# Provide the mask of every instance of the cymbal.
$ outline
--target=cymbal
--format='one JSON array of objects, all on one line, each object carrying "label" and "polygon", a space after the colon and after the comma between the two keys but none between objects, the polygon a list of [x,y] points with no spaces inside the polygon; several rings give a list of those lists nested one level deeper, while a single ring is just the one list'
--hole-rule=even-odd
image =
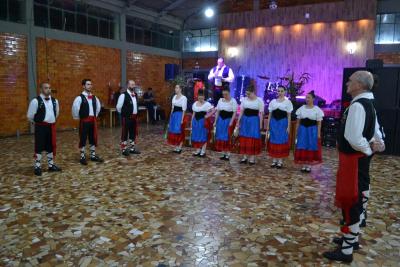
[{"label": "cymbal", "polygon": [[261,79],[269,80],[270,78],[270,77],[259,75],[256,76],[259,77]]}]

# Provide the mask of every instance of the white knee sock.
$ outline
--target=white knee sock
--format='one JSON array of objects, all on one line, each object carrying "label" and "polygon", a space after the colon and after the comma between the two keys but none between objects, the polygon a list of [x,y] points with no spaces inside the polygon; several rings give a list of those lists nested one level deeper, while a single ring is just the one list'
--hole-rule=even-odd
[{"label": "white knee sock", "polygon": [[54,165],[54,160],[53,162],[54,157],[52,151],[51,153],[47,153],[47,159],[49,168],[50,167],[53,165]]},{"label": "white knee sock", "polygon": [[34,167],[39,168],[41,167],[41,163],[42,155],[40,154],[35,154],[35,158]]},{"label": "white knee sock", "polygon": [[343,254],[349,255],[353,253],[353,246],[355,242],[358,242],[358,237],[360,230],[359,222],[349,226],[350,231],[348,234],[344,234],[344,239],[342,244],[342,248],[341,250]]},{"label": "white knee sock", "polygon": [[90,148],[90,155],[91,157],[96,155],[95,151],[96,147],[93,145],[91,145]]},{"label": "white knee sock", "polygon": [[85,156],[85,147],[83,147],[80,149],[81,157],[82,158],[86,157]]}]

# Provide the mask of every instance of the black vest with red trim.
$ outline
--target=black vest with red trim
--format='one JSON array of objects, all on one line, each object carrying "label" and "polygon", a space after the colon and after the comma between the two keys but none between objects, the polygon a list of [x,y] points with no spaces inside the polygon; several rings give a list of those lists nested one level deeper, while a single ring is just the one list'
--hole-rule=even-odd
[{"label": "black vest with red trim", "polygon": [[[81,119],[89,117],[90,112],[89,111],[89,103],[86,97],[82,94],[80,95],[81,99],[81,103],[79,111],[79,116]],[[93,113],[96,118],[97,105],[97,101],[95,96],[93,94],[92,103]]]},{"label": "black vest with red trim", "polygon": [[[43,122],[45,118],[46,114],[46,107],[44,102],[41,96],[39,96],[36,98],[38,102],[38,106],[37,111],[34,117],[34,122]],[[53,106],[54,118],[56,118],[56,99],[52,97],[51,98],[52,104]]]},{"label": "black vest with red trim", "polygon": [[371,140],[374,135],[375,129],[376,118],[376,114],[374,106],[372,99],[360,98],[352,103],[347,110],[343,113],[340,129],[338,136],[338,147],[339,151],[348,154],[356,153],[359,151],[354,150],[344,136],[346,123],[349,109],[353,103],[360,103],[363,107],[365,111],[365,121],[364,128],[362,134],[368,141]]},{"label": "black vest with red trim", "polygon": [[126,117],[128,117],[132,115],[134,110],[134,106],[133,101],[129,93],[127,92],[125,92],[124,95],[124,101],[123,105],[121,109],[121,116]]}]

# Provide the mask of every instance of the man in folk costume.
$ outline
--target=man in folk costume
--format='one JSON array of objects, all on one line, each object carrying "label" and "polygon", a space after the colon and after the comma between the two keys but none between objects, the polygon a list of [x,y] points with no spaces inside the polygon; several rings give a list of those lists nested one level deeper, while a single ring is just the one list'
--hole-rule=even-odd
[{"label": "man in folk costume", "polygon": [[72,115],[74,119],[80,119],[79,132],[80,140],[79,145],[80,153],[80,162],[83,166],[88,164],[86,159],[85,150],[87,139],[89,139],[90,149],[90,160],[97,162],[103,162],[103,159],[96,155],[96,148],[98,143],[97,122],[97,118],[99,113],[101,109],[101,104],[98,98],[92,94],[92,81],[89,79],[83,79],[82,82],[83,91],[80,95],[76,97],[73,103],[72,110]]},{"label": "man in folk costume", "polygon": [[218,105],[217,104],[219,100],[222,96],[222,90],[225,86],[225,88],[229,88],[229,84],[234,81],[234,75],[232,69],[225,65],[224,60],[222,57],[217,59],[217,66],[211,69],[208,76],[208,81],[212,82],[213,88],[213,99],[214,105]]},{"label": "man in folk costume", "polygon": [[364,218],[366,205],[366,201],[369,196],[369,183],[370,179],[369,172],[370,164],[373,153],[384,151],[385,147],[379,127],[373,102],[374,97],[371,91],[374,82],[372,74],[366,71],[358,71],[351,75],[347,84],[347,93],[351,95],[353,99],[349,107],[343,114],[342,123],[338,138],[339,160],[339,166],[337,175],[335,203],[337,207],[341,208],[345,225],[340,228],[343,234],[342,238],[336,238],[332,241],[340,246],[334,251],[323,253],[323,256],[331,260],[346,262],[351,262],[353,259],[353,250],[359,249],[359,245],[358,241],[360,229],[360,225]]},{"label": "man in folk costume", "polygon": [[59,114],[59,104],[57,100],[51,96],[51,89],[49,83],[43,83],[40,85],[41,89],[41,94],[32,100],[30,103],[27,114],[28,121],[34,122],[35,155],[34,174],[38,176],[42,176],[41,162],[43,150],[47,152],[48,167],[48,171],[53,172],[62,171],[59,167],[54,164],[54,157],[56,154],[56,130],[55,126],[56,120]]},{"label": "man in folk costume", "polygon": [[123,156],[127,156],[130,154],[141,154],[135,147],[135,143],[137,135],[138,124],[137,119],[138,108],[136,95],[134,91],[135,83],[132,79],[127,82],[127,90],[119,96],[116,108],[121,115],[122,120],[121,123],[121,148]]}]

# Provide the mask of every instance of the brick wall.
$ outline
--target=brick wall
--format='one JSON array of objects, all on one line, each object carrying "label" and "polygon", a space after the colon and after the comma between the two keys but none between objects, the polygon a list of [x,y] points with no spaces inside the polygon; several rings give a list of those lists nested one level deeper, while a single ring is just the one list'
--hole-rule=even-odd
[{"label": "brick wall", "polygon": [[384,62],[384,64],[400,64],[400,52],[395,52],[389,53],[389,52],[387,53],[376,53],[375,56],[376,59],[382,59]]},{"label": "brick wall", "polygon": [[1,108],[0,113],[0,136],[7,136],[16,135],[17,131],[21,133],[25,133],[29,131],[29,124],[26,118],[26,114],[28,103],[28,96],[27,41],[26,36],[16,34],[0,33],[0,104]]},{"label": "brick wall", "polygon": [[108,102],[109,92],[108,86],[110,83],[112,90],[117,90],[121,75],[120,50],[115,49],[75,43],[48,39],[47,46],[44,38],[37,38],[37,76],[39,82],[47,80],[49,78],[51,85],[54,90],[53,95],[60,100],[60,115],[58,121],[58,129],[63,129],[77,127],[78,123],[72,119],[71,109],[74,98],[82,92],[81,80],[85,78],[91,78],[93,83],[94,95],[98,96],[103,105],[107,106]]},{"label": "brick wall", "polygon": [[217,58],[211,57],[207,57],[209,58],[187,58],[183,59],[183,69],[188,70],[192,70],[196,65],[196,63],[198,63],[197,66],[198,65],[200,69],[210,69],[214,66],[216,66]]},{"label": "brick wall", "polygon": [[180,59],[176,58],[140,53],[137,53],[132,51],[127,51],[127,79],[131,79],[135,80],[136,84],[142,87],[145,92],[148,87],[152,87],[155,95],[155,99],[158,104],[168,113],[170,109],[170,97],[173,93],[173,89],[165,79],[164,75],[165,71],[165,64],[180,64]]}]

